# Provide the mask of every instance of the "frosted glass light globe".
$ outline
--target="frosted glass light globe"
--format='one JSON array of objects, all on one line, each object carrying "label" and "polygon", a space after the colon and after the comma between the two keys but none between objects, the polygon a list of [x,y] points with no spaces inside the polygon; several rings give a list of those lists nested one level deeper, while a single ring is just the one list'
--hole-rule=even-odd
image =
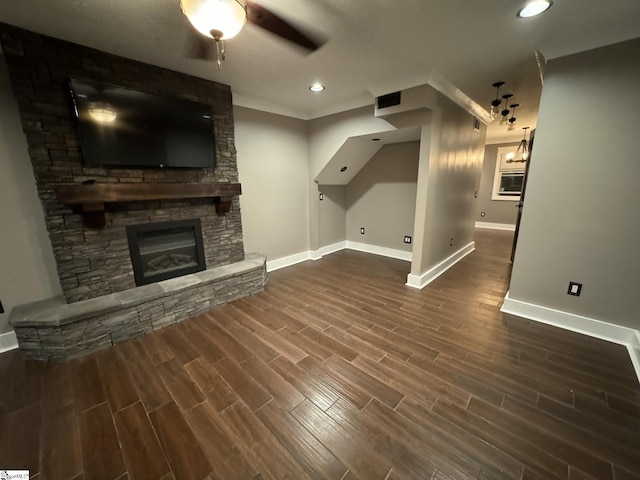
[{"label": "frosted glass light globe", "polygon": [[246,22],[247,18],[246,8],[243,2],[239,0],[181,0],[181,6],[182,10],[196,30],[208,37],[220,40],[227,40],[238,34]]}]

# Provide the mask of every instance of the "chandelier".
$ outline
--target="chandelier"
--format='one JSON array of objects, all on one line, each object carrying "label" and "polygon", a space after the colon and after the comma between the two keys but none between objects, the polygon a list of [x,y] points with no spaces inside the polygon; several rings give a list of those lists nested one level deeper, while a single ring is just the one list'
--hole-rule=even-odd
[{"label": "chandelier", "polygon": [[[506,156],[506,163],[524,163],[528,160],[530,152],[529,147],[529,142],[527,139],[527,130],[531,127],[523,127],[524,133],[523,138],[517,148],[516,152],[509,152]],[[516,156],[519,154],[520,159],[516,159]]]}]

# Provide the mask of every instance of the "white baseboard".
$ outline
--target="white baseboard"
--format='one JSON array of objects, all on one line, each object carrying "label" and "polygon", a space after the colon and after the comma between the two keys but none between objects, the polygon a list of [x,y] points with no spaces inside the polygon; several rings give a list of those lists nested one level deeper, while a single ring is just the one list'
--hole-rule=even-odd
[{"label": "white baseboard", "polygon": [[297,264],[309,260],[319,260],[324,256],[341,250],[348,249],[404,260],[411,261],[412,253],[410,252],[356,242],[347,241],[343,241],[319,248],[318,250],[303,252],[289,256],[267,261],[267,270],[269,272]]},{"label": "white baseboard", "polygon": [[505,313],[512,314],[532,320],[590,336],[618,344],[626,346],[629,352],[636,373],[640,382],[640,332],[630,328],[609,323],[599,320],[541,306],[510,298],[509,292],[506,293],[501,311]]},{"label": "white baseboard", "polygon": [[0,353],[1,353],[18,348],[18,344],[15,332],[11,331],[0,335]]},{"label": "white baseboard", "polygon": [[285,257],[267,261],[267,271],[269,272],[290,266],[309,260],[318,260],[324,256],[346,248],[346,241],[340,242],[326,246],[314,251],[306,251]]},{"label": "white baseboard", "polygon": [[414,288],[421,289],[423,288],[445,272],[450,268],[475,250],[475,242],[471,242],[450,256],[421,275],[408,274],[406,285]]},{"label": "white baseboard", "polygon": [[395,249],[362,243],[358,242],[348,241],[346,243],[346,248],[352,250],[384,256],[401,260],[410,261],[412,260],[412,252]]},{"label": "white baseboard", "polygon": [[632,363],[634,367],[639,380],[640,382],[640,331],[636,330],[633,338],[629,345],[627,345]]},{"label": "white baseboard", "polygon": [[342,241],[326,246],[320,248],[320,249],[310,252],[310,258],[313,260],[318,260],[324,256],[347,248],[347,241]]},{"label": "white baseboard", "polygon": [[272,260],[266,262],[267,272],[273,271],[306,261],[310,259],[310,251],[306,251],[300,253]]},{"label": "white baseboard", "polygon": [[498,223],[482,222],[475,222],[475,227],[478,228],[490,229],[510,231],[515,231],[515,225],[509,224]]}]

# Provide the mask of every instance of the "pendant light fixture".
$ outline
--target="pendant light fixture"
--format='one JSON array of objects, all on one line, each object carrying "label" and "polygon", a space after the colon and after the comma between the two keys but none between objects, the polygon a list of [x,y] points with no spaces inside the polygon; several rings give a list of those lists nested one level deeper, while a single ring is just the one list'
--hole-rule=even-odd
[{"label": "pendant light fixture", "polygon": [[506,94],[502,96],[503,99],[505,104],[505,108],[501,111],[501,116],[500,125],[503,126],[507,125],[509,117],[510,111],[509,107],[507,106],[509,101],[513,96],[512,94]]},{"label": "pendant light fixture", "polygon": [[515,109],[521,105],[517,104],[511,104],[510,107],[512,109],[512,113],[510,118],[508,120],[508,124],[507,131],[513,131],[515,128],[516,123],[517,119],[515,115]]},{"label": "pendant light fixture", "polygon": [[500,81],[492,84],[493,87],[496,88],[496,97],[491,103],[491,117],[494,118],[498,115],[499,111],[499,108],[502,102],[502,101],[499,96],[499,91],[500,87],[504,85],[506,83],[504,81]]}]

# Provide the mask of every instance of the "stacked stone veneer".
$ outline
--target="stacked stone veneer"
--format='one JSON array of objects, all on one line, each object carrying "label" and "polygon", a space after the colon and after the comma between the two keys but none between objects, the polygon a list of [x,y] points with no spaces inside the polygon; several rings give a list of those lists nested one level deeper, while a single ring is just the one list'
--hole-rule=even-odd
[{"label": "stacked stone veneer", "polygon": [[[126,290],[135,286],[125,230],[126,225],[196,218],[201,219],[207,269],[244,260],[241,220],[238,197],[234,198],[230,212],[218,217],[211,199],[107,204],[106,227],[90,228],[84,226],[82,215],[61,204],[58,200],[55,188],[60,183],[78,183],[88,180],[111,183],[238,182],[231,93],[228,86],[119,57],[78,45],[29,32],[0,23],[0,41],[8,64],[12,86],[18,105],[31,160],[63,291],[68,302],[75,302]],[[198,101],[212,106],[217,154],[216,169],[100,168],[83,165],[82,151],[70,101],[68,82],[71,77],[105,82],[155,94]]]},{"label": "stacked stone veneer", "polygon": [[250,253],[244,261],[117,293],[69,304],[41,304],[20,306],[13,309],[11,317],[21,349],[27,357],[40,360],[59,361],[81,356],[194,316],[224,303],[261,291],[266,281],[266,257]]}]

